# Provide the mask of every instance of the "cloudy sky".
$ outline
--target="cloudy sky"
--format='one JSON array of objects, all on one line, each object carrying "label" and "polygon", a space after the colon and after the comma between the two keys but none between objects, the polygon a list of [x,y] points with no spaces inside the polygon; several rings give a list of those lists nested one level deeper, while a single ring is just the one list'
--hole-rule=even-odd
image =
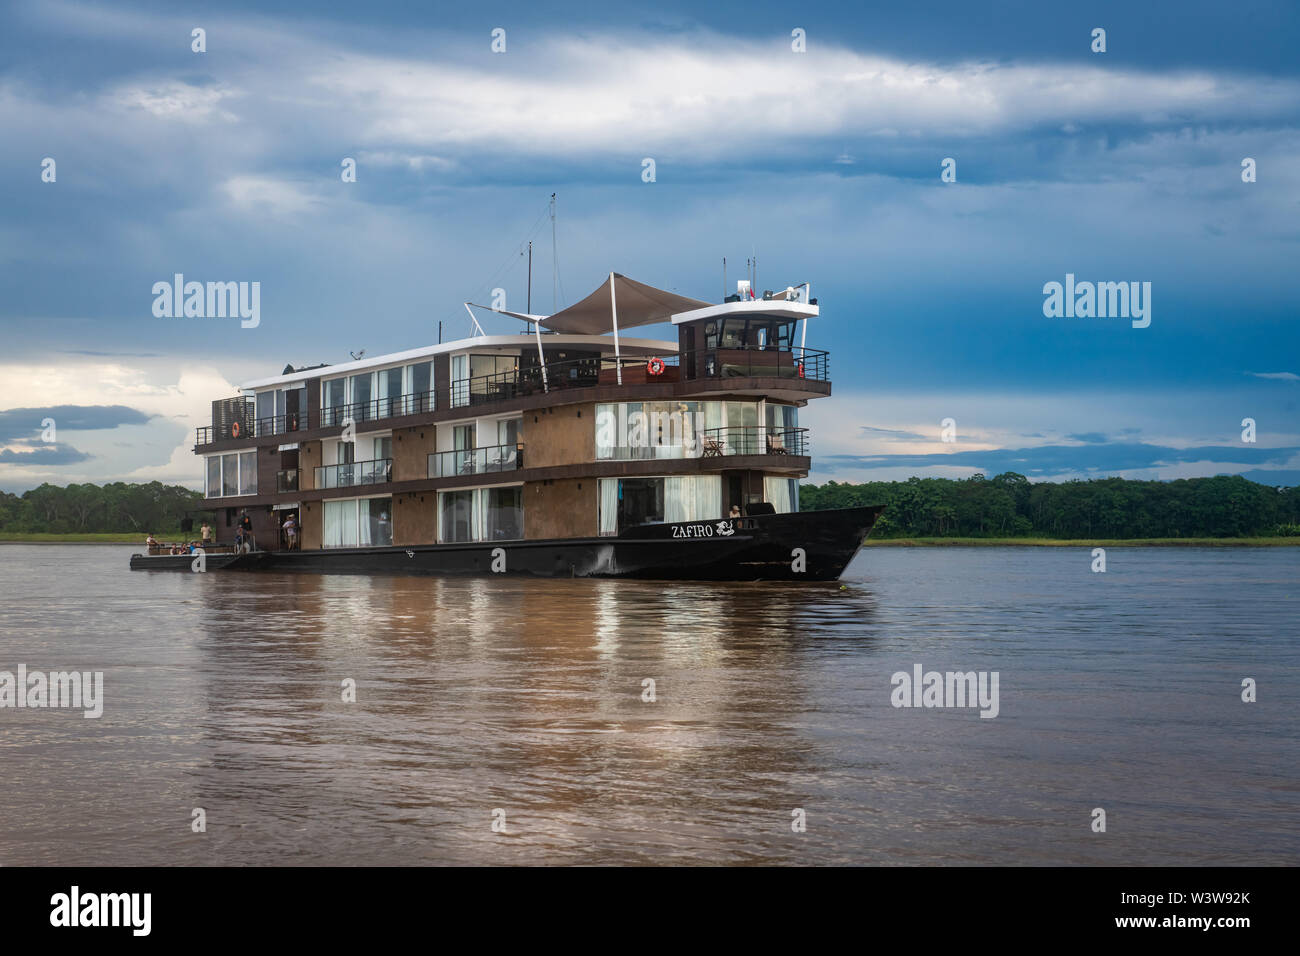
[{"label": "cloudy sky", "polygon": [[[238,383],[296,366],[400,350],[468,333],[463,303],[506,288],[510,308],[525,304],[524,242],[535,239],[534,311],[551,309],[549,194],[558,193],[559,306],[583,297],[611,270],[712,302],[722,297],[722,256],[734,280],[756,253],[760,289],[811,280],[824,314],[809,330],[809,345],[830,349],[835,396],[807,408],[818,482],[1019,471],[1038,481],[1113,474],[1154,479],[1237,472],[1273,484],[1300,484],[1300,14],[1295,3],[1047,3],[595,4],[37,2],[16,1],[0,9],[0,488],[17,492],[46,481],[162,480],[199,486],[192,431]],[[178,273],[191,280],[261,282],[261,321],[154,318],[152,286]],[[1151,282],[1151,320],[1045,317],[1043,286],[1070,273],[1082,280]],[[939,441],[942,419],[956,420],[956,442]],[[1256,420],[1257,442],[1242,442],[1242,419]],[[518,331],[513,320],[493,316],[488,331]],[[343,159],[356,160],[356,183],[341,181]],[[941,181],[943,159],[956,160],[956,182]],[[1094,28],[1105,29],[1106,52],[1092,52]],[[1256,182],[1242,182],[1244,158],[1255,160]],[[643,159],[654,159],[656,182],[642,182]],[[44,419],[56,421],[56,441],[41,441]],[[192,51],[194,28],[205,30],[206,52]],[[791,49],[794,29],[805,31],[806,52]],[[505,30],[505,52],[492,52],[495,28]]]}]

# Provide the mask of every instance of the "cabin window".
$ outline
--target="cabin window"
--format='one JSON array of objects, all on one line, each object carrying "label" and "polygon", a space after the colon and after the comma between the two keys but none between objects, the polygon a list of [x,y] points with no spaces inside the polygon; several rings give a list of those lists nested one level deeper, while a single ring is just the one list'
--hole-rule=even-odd
[{"label": "cabin window", "polygon": [[450,356],[451,396],[451,406],[458,407],[468,405],[470,401],[469,394],[469,356],[465,354],[459,354]]},{"label": "cabin window", "polygon": [[207,497],[221,497],[257,494],[256,451],[241,452],[206,457],[205,493]]},{"label": "cabin window", "polygon": [[469,489],[438,493],[439,539],[443,543],[512,540],[522,539],[524,535],[524,516],[522,486]]},{"label": "cabin window", "polygon": [[403,414],[401,401],[403,384],[403,370],[401,366],[380,370],[377,374],[377,411],[379,417],[386,417]]},{"label": "cabin window", "polygon": [[222,496],[233,496],[239,494],[238,481],[239,477],[238,462],[238,454],[227,454],[222,456]]},{"label": "cabin window", "polygon": [[513,487],[482,489],[481,494],[488,541],[518,539],[523,538],[523,521],[522,488],[518,486]]},{"label": "cabin window", "polygon": [[764,476],[764,496],[766,501],[771,504],[777,513],[792,513],[799,511],[798,483],[796,479],[792,479],[769,476]]},{"label": "cabin window", "polygon": [[476,541],[478,537],[478,526],[474,505],[474,491],[469,490],[444,492],[439,494],[440,528],[440,540],[447,543]]},{"label": "cabin window", "polygon": [[323,537],[322,546],[327,548],[367,546],[387,546],[392,544],[392,506],[391,497],[384,497],[324,502]]},{"label": "cabin window", "polygon": [[649,478],[599,479],[599,528],[601,534],[614,534],[626,528],[649,524],[716,520],[722,517],[722,483],[719,475],[697,475]]},{"label": "cabin window", "polygon": [[407,366],[408,372],[408,391],[411,396],[406,403],[405,414],[428,411],[433,408],[433,401],[431,393],[433,389],[432,362],[424,362]]},{"label": "cabin window", "polygon": [[351,415],[355,421],[363,421],[375,417],[375,408],[372,403],[373,397],[373,373],[368,372],[351,376],[349,380]]},{"label": "cabin window", "polygon": [[346,403],[345,391],[346,387],[346,380],[341,378],[322,381],[322,404],[326,413],[323,417],[324,425],[333,425],[340,424],[343,416],[343,407]]},{"label": "cabin window", "polygon": [[359,528],[361,545],[388,546],[392,544],[391,498],[378,498],[364,499],[358,503],[361,520]]}]

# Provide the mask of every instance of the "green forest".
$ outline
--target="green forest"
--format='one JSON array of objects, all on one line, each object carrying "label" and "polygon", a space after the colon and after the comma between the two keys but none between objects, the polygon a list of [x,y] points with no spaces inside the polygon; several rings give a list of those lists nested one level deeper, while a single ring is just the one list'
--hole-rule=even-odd
[{"label": "green forest", "polygon": [[1060,482],[1030,482],[1024,475],[1008,472],[989,478],[979,474],[967,479],[917,478],[895,482],[803,484],[800,488],[800,510],[819,510],[883,504],[887,507],[872,533],[872,537],[1039,537],[1065,539],[1104,538],[1257,537],[1300,535],[1300,488],[1281,488],[1259,484],[1236,475],[1151,482],[1114,478]]},{"label": "green forest", "polygon": [[60,487],[46,483],[19,496],[0,491],[0,533],[51,533],[82,534],[112,532],[129,533],[172,532],[179,528],[181,518],[201,507],[202,495],[185,487],[158,483],[134,484],[118,482],[99,486],[92,484],[76,484]]},{"label": "green forest", "polygon": [[[918,478],[897,482],[803,484],[799,490],[802,511],[884,504],[887,508],[873,531],[873,537],[1046,537],[1064,539],[1103,538],[1260,537],[1300,535],[1300,488],[1279,488],[1255,483],[1239,476],[1155,481],[1141,481],[1113,478],[1057,483],[1031,483],[1025,476],[1010,472],[987,478],[979,474],[968,479]],[[0,533],[139,533],[175,531],[186,514],[198,517],[203,495],[180,485],[108,483],[59,486],[44,484],[19,496],[0,492]]]}]

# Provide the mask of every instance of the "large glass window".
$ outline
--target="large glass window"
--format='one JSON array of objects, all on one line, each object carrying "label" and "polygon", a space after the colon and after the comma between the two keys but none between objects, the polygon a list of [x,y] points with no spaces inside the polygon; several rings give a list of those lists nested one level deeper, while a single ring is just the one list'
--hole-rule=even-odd
[{"label": "large glass window", "polygon": [[401,367],[380,370],[377,374],[378,384],[378,401],[377,408],[379,417],[386,417],[401,413],[401,406],[400,399],[402,395],[403,371]]},{"label": "large glass window", "polygon": [[[595,420],[597,459],[602,460],[636,460],[721,455],[762,454],[759,404],[755,402],[706,402],[658,402],[597,404]],[[778,410],[769,413],[768,422],[797,422],[797,410],[792,406],[773,406]]]},{"label": "large glass window", "polygon": [[206,457],[205,493],[207,497],[221,497],[257,494],[256,451],[254,451]]},{"label": "large glass window", "polygon": [[458,407],[469,404],[469,356],[465,354],[451,355],[450,362],[451,388],[451,406]]},{"label": "large glass window", "polygon": [[626,460],[693,457],[702,453],[702,430],[706,423],[702,407],[709,403],[691,402],[646,402],[635,403],[599,404],[596,408],[596,446],[598,459]]},{"label": "large glass window", "polygon": [[323,547],[352,547],[357,545],[358,537],[356,516],[357,508],[355,499],[347,501],[325,501],[324,508]]},{"label": "large glass window", "polygon": [[325,501],[324,508],[323,547],[390,546],[392,542],[391,501],[388,497],[341,501]]},{"label": "large glass window", "polygon": [[363,421],[375,417],[375,408],[373,404],[373,373],[367,372],[351,376],[350,381],[352,416],[356,421]]},{"label": "large glass window", "polygon": [[255,494],[257,490],[256,461],[256,451],[248,451],[239,454],[239,486],[241,494]]},{"label": "large glass window", "polygon": [[342,378],[337,378],[322,382],[322,396],[323,406],[328,409],[333,408],[339,408],[346,404],[345,390],[346,386],[346,380]]},{"label": "large glass window", "polygon": [[440,517],[440,541],[445,542],[466,542],[478,540],[478,531],[474,503],[475,494],[473,490],[464,490],[439,493]]},{"label": "large glass window", "polygon": [[439,518],[439,541],[446,542],[502,541],[522,539],[524,535],[524,522],[522,486],[470,489],[440,493],[438,498]]},{"label": "large glass window", "polygon": [[601,535],[614,534],[624,529],[644,524],[715,520],[722,517],[722,479],[715,475],[646,478],[599,479],[599,528]]},{"label": "large glass window", "polygon": [[427,411],[432,407],[432,398],[430,394],[433,388],[432,371],[432,362],[424,362],[408,366],[409,390],[411,396],[406,403],[406,408],[404,413],[408,414]]},{"label": "large glass window", "polygon": [[523,535],[522,487],[516,487],[482,489],[481,494],[483,501],[487,541],[501,540],[520,539]]},{"label": "large glass window", "polygon": [[238,454],[231,454],[222,455],[222,496],[233,496],[239,493],[238,483],[239,479],[238,460]]},{"label": "large glass window", "polygon": [[359,502],[361,510],[360,543],[364,545],[387,546],[392,544],[391,499],[387,498],[373,498]]},{"label": "large glass window", "polygon": [[792,513],[798,511],[798,480],[769,476],[764,476],[764,494],[766,501],[772,505],[777,513]]}]

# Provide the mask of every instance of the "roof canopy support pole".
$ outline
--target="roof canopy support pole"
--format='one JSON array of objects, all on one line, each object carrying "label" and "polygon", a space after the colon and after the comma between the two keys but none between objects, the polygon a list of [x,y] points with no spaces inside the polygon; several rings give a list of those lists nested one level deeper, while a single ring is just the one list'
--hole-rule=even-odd
[{"label": "roof canopy support pole", "polygon": [[536,320],[533,322],[536,333],[539,361],[543,381],[544,393],[548,393],[549,389],[546,365],[545,363],[540,330],[540,323]]},{"label": "roof canopy support pole", "polygon": [[609,275],[612,320],[616,359],[616,374],[617,384],[621,386],[622,382],[621,369],[621,358],[617,311],[614,278],[614,272]]}]

